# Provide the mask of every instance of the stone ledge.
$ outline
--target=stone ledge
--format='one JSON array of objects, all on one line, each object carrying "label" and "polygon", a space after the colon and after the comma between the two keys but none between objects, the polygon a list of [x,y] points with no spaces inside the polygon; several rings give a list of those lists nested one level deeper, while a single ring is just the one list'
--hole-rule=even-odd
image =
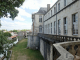
[{"label": "stone ledge", "polygon": [[62,46],[66,46],[76,44],[80,44],[80,41],[73,41],[69,42],[65,42],[53,44],[53,45],[57,50],[60,54],[60,57],[56,59],[59,60],[74,60],[74,56],[62,47]]}]

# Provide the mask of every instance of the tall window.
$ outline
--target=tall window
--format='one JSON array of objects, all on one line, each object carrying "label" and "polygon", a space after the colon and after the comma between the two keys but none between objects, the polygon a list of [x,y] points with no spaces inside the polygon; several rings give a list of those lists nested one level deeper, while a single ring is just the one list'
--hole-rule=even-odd
[{"label": "tall window", "polygon": [[48,25],[48,35],[49,33],[49,23]]},{"label": "tall window", "polygon": [[67,32],[67,18],[65,16],[64,21],[64,33],[66,36]]},{"label": "tall window", "polygon": [[60,24],[60,20],[58,20],[58,32],[59,36],[61,33]]},{"label": "tall window", "polygon": [[54,15],[56,12],[56,7],[54,7]]},{"label": "tall window", "polygon": [[51,11],[51,17],[52,15],[52,9]]},{"label": "tall window", "polygon": [[78,13],[72,15],[73,25],[73,33],[74,35],[78,34]]},{"label": "tall window", "polygon": [[56,34],[56,22],[54,22],[54,34]]},{"label": "tall window", "polygon": [[60,11],[60,3],[58,3],[58,11]]},{"label": "tall window", "polygon": [[64,6],[66,6],[66,0],[64,0]]},{"label": "tall window", "polygon": [[48,35],[48,25],[46,25],[47,29],[47,32],[46,32]]},{"label": "tall window", "polygon": [[39,32],[42,33],[42,26],[40,24],[39,28]]},{"label": "tall window", "polygon": [[51,24],[51,35],[52,33],[52,22]]},{"label": "tall window", "polygon": [[42,22],[42,16],[40,14],[39,18],[39,22]]}]

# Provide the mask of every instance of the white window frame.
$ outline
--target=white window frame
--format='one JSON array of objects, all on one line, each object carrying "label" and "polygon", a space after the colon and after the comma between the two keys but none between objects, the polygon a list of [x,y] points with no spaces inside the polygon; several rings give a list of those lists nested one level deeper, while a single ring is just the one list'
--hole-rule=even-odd
[{"label": "white window frame", "polygon": [[66,4],[67,0],[64,0],[64,8],[67,4],[67,2]]},{"label": "white window frame", "polygon": [[56,12],[56,7],[54,7],[54,15]]},{"label": "white window frame", "polygon": [[51,11],[51,17],[52,15],[52,9]]},{"label": "white window frame", "polygon": [[60,36],[61,32],[61,24],[60,26],[61,21],[60,23],[61,20],[58,20],[58,33]]},{"label": "white window frame", "polygon": [[39,15],[39,22],[42,22],[42,15]]},{"label": "white window frame", "polygon": [[52,33],[52,22],[51,24],[51,35]]},{"label": "white window frame", "polygon": [[54,21],[54,34],[56,34],[56,21]]},{"label": "white window frame", "polygon": [[40,25],[39,28],[39,33],[42,33],[42,25]]},{"label": "white window frame", "polygon": [[68,34],[67,23],[67,17],[65,17],[64,20],[64,35],[67,35]]},{"label": "white window frame", "polygon": [[60,3],[58,3],[58,11],[60,11]]},{"label": "white window frame", "polygon": [[73,23],[72,25],[73,29],[73,33],[72,31],[73,35],[78,35],[78,13],[76,13],[72,15],[72,23]]}]

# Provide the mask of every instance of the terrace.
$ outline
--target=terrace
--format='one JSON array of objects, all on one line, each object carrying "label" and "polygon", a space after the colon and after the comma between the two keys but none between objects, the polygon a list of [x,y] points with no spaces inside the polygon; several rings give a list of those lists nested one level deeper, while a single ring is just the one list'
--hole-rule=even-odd
[{"label": "terrace", "polygon": [[[52,55],[53,55],[53,57],[52,56],[53,60],[80,60],[80,37],[72,37],[72,36],[62,36],[62,35],[49,35],[49,34],[38,34],[38,37],[43,40],[44,42],[46,42],[46,44],[48,44],[49,46],[46,46],[44,45],[44,48],[46,47],[46,49],[48,51],[44,52],[44,56],[45,54],[45,53],[47,58],[49,58],[50,59],[51,49],[50,49],[51,48],[51,44],[53,44],[53,54]],[[49,49],[49,50],[48,49]],[[49,55],[48,54],[49,54]],[[49,57],[48,57],[49,56]],[[45,59],[46,60],[46,59]],[[48,60],[48,59],[47,60]]]}]

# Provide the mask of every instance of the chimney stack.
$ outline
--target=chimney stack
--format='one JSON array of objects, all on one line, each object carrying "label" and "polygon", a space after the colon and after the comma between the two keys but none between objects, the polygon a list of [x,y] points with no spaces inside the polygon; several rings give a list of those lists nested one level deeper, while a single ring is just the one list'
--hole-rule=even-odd
[{"label": "chimney stack", "polygon": [[50,8],[50,4],[47,4],[47,12]]}]

